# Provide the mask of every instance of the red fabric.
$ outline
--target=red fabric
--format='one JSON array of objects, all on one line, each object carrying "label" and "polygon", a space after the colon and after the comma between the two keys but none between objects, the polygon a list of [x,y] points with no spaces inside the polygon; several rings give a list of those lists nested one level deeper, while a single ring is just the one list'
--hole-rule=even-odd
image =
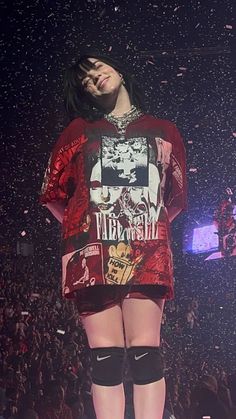
[{"label": "red fabric", "polygon": [[[60,200],[67,203],[62,226],[63,264],[63,293],[68,297],[73,297],[77,290],[94,285],[154,284],[167,290],[163,298],[173,298],[173,274],[171,244],[168,216],[168,209],[173,206],[181,211],[187,207],[186,168],[185,150],[179,131],[173,123],[155,118],[149,115],[144,115],[128,125],[125,139],[120,139],[117,135],[116,127],[105,120],[86,122],[80,118],[75,119],[63,132],[53,150],[44,181],[40,200],[42,204]],[[100,204],[93,198],[93,193],[103,195],[104,185],[116,196],[111,203],[110,194]]]}]

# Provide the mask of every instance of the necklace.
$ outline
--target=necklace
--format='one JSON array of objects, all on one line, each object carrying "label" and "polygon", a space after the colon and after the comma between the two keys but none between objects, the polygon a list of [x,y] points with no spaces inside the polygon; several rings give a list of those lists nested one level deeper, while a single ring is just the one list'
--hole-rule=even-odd
[{"label": "necklace", "polygon": [[113,113],[107,114],[105,114],[104,117],[106,119],[110,122],[115,125],[120,136],[124,137],[126,129],[129,123],[130,123],[139,118],[142,114],[143,113],[139,110],[133,105],[132,105],[130,110],[122,115],[123,116],[115,116],[111,114]]}]

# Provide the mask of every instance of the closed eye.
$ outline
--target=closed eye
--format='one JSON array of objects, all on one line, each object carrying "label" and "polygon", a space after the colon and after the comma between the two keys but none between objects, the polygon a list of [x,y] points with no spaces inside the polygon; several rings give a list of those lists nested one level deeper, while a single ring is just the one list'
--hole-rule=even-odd
[{"label": "closed eye", "polygon": [[100,68],[100,66],[101,68],[103,64],[101,63],[96,63],[95,66],[96,69]]}]

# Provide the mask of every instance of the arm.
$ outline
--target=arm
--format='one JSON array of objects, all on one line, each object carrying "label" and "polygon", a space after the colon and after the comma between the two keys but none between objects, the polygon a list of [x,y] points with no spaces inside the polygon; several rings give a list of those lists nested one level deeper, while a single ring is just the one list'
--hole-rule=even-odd
[{"label": "arm", "polygon": [[53,202],[49,202],[46,204],[45,205],[48,209],[59,222],[62,223],[63,218],[65,209],[66,207],[66,202],[60,201],[51,201]]},{"label": "arm", "polygon": [[166,204],[169,220],[171,223],[183,210],[187,209],[187,195],[186,172],[186,154],[184,145],[180,134],[178,130],[174,124],[172,127],[171,138],[173,142],[173,146],[171,155],[170,160],[170,171],[169,184],[167,189]]},{"label": "arm", "polygon": [[169,207],[168,209],[167,207],[168,216],[170,223],[182,212],[182,208],[174,207]]}]

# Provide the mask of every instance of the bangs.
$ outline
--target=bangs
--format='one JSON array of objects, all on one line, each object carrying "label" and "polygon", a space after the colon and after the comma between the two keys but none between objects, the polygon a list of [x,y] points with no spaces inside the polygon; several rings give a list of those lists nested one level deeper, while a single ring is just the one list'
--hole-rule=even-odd
[{"label": "bangs", "polygon": [[80,79],[82,79],[86,76],[87,72],[95,67],[94,63],[92,63],[87,57],[85,58],[84,58],[77,63],[78,75]]},{"label": "bangs", "polygon": [[[131,99],[131,103],[141,109],[144,109],[143,94],[137,84],[135,79],[130,71],[114,57],[109,56],[97,50],[85,48],[87,50],[82,51],[76,61],[74,61],[72,65],[66,69],[64,77],[64,102],[67,114],[71,120],[77,117],[81,117],[88,121],[92,121],[100,119],[104,116],[104,110],[95,105],[91,98],[91,96],[84,87],[83,79],[87,76],[90,71],[97,68],[96,63],[98,61],[108,65],[118,72],[122,74],[126,87],[128,93]],[[92,58],[94,62],[89,61]]]}]

